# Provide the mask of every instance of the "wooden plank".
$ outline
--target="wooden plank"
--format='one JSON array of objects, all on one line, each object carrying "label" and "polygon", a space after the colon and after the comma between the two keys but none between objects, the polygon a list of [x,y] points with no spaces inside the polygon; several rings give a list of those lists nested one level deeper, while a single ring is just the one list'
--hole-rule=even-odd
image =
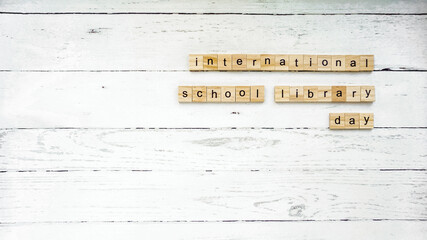
[{"label": "wooden plank", "polygon": [[271,0],[267,1],[245,0],[223,1],[190,1],[186,0],[174,1],[144,0],[123,0],[119,2],[112,0],[105,0],[101,1],[91,0],[80,0],[69,2],[54,0],[40,0],[36,1],[16,0],[2,0],[0,7],[0,11],[5,12],[82,12],[96,13],[98,12],[119,13],[139,12],[154,13],[241,13],[272,14],[322,14],[345,13],[394,13],[398,14],[413,13],[425,13],[426,5],[425,1],[413,0],[409,1],[399,0],[381,0],[373,2],[369,0],[361,0],[356,3],[349,0],[342,1],[328,0],[317,1],[313,0],[309,0],[297,1],[293,0],[289,1]]},{"label": "wooden plank", "polygon": [[[2,82],[0,96],[3,104],[0,110],[0,128],[31,128],[74,127],[93,128],[156,127],[176,128],[191,127],[261,127],[290,128],[295,127],[328,128],[328,115],[332,112],[371,112],[375,114],[375,127],[426,127],[427,119],[425,112],[425,104],[427,97],[424,90],[427,86],[427,74],[423,72],[405,72],[343,73],[338,76],[326,73],[319,74],[315,77],[310,73],[289,73],[285,76],[277,72],[263,73],[231,73],[231,78],[220,72],[213,73],[167,72],[126,72],[112,73],[108,72],[72,73],[2,73],[0,75]],[[279,104],[274,102],[274,87],[283,85],[298,86],[299,83],[308,86],[320,86],[374,85],[376,90],[376,101],[372,103],[293,103]],[[213,86],[265,85],[265,102],[257,104],[238,103],[228,104],[180,104],[177,100],[177,86],[200,86],[198,85]]]},{"label": "wooden plank", "polygon": [[394,220],[427,220],[425,208],[427,201],[426,196],[427,171],[262,171],[258,172],[244,171],[207,172],[203,171],[156,171],[150,172],[116,171],[82,172],[8,172],[0,174],[1,201],[0,210],[0,223],[88,221],[182,221],[204,220],[211,221],[244,220],[314,220],[318,221],[383,219]]},{"label": "wooden plank", "polygon": [[179,129],[50,129],[6,130],[0,131],[0,171],[44,171],[48,170],[91,171],[95,170],[106,171],[119,170],[123,171],[140,170],[164,171],[169,170],[185,171],[189,170],[202,171],[208,170],[219,171],[246,171],[257,170],[261,171],[336,170],[390,170],[427,169],[426,155],[427,129],[375,129],[371,131],[331,131],[327,129],[242,129],[213,129],[209,130]]},{"label": "wooden plank", "polygon": [[[359,15],[352,16],[344,15],[292,15],[288,16],[230,15],[71,15],[16,15],[0,14],[0,52],[6,57],[0,58],[0,70],[116,70],[189,71],[189,53],[241,53],[332,54],[375,54],[375,69],[412,70],[426,70],[427,60],[424,53],[427,52],[427,44],[421,44],[427,37],[427,31],[423,31],[427,22],[427,16]],[[302,69],[303,57],[299,55],[299,68],[292,65],[294,55],[290,55],[290,70]]]},{"label": "wooden plank", "polygon": [[306,240],[337,240],[346,239],[350,240],[375,239],[402,240],[400,239],[423,240],[427,232],[426,222],[416,221],[376,221],[374,222],[262,222],[243,223],[239,222],[227,222],[179,223],[123,223],[119,222],[107,223],[28,224],[0,225],[0,238],[11,240],[44,240],[49,239],[53,236],[59,237],[63,240],[88,239],[100,239],[104,240],[117,239],[126,239],[131,240],[150,239],[154,240],[161,239],[206,240],[218,239],[253,240],[281,240],[285,239]]}]

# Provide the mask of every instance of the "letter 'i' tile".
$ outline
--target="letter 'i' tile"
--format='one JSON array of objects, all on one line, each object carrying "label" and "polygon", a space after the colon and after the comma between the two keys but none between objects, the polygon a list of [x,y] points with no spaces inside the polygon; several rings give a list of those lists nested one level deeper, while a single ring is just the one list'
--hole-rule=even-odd
[{"label": "letter 'i' tile", "polygon": [[207,101],[206,92],[206,86],[193,86],[193,102],[205,102]]},{"label": "letter 'i' tile", "polygon": [[359,55],[346,55],[346,71],[354,71],[358,72],[359,71],[360,57]]},{"label": "letter 'i' tile", "polygon": [[288,86],[275,86],[274,90],[275,94],[275,102],[279,103],[284,102],[289,102],[289,95],[290,87]]},{"label": "letter 'i' tile", "polygon": [[178,89],[178,102],[192,102],[192,91],[193,87],[191,86],[179,86]]},{"label": "letter 'i' tile", "polygon": [[375,100],[375,87],[373,86],[361,86],[361,102],[374,102]]},{"label": "letter 'i' tile", "polygon": [[223,71],[228,71],[232,70],[232,55],[230,54],[218,54],[218,70]]},{"label": "letter 'i' tile", "polygon": [[360,86],[347,86],[346,89],[346,102],[360,102]]},{"label": "letter 'i' tile", "polygon": [[372,113],[360,113],[360,129],[370,129],[374,128],[374,114]]},{"label": "letter 'i' tile", "polygon": [[359,129],[360,127],[359,121],[360,119],[360,114],[358,113],[346,113],[344,114],[345,118],[345,129]]},{"label": "letter 'i' tile", "polygon": [[318,69],[318,62],[317,55],[303,55],[304,65],[304,71],[317,71]]},{"label": "letter 'i' tile", "polygon": [[320,102],[332,102],[332,87],[330,86],[318,86],[318,92],[317,101]]},{"label": "letter 'i' tile", "polygon": [[221,88],[221,102],[226,102],[226,103],[230,102],[234,102],[236,101],[235,92],[235,87],[233,86],[224,86],[222,87]]},{"label": "letter 'i' tile", "polygon": [[329,116],[329,129],[345,129],[345,115],[342,113],[330,113]]},{"label": "letter 'i' tile", "polygon": [[304,70],[304,68],[303,55],[289,55],[289,70],[292,71],[300,71]]},{"label": "letter 'i' tile", "polygon": [[332,86],[332,102],[345,102],[346,100],[346,86]]},{"label": "letter 'i' tile", "polygon": [[275,71],[289,71],[289,56],[287,55],[276,55],[275,58]]},{"label": "letter 'i' tile", "polygon": [[331,67],[332,71],[341,72],[347,71],[346,70],[346,56],[344,55],[333,55],[331,58]]},{"label": "letter 'i' tile", "polygon": [[251,98],[251,102],[264,102],[264,86],[251,86],[251,95],[250,93]]},{"label": "letter 'i' tile", "polygon": [[270,71],[275,70],[275,57],[277,56],[273,55],[263,54],[261,56],[261,70],[264,71]]},{"label": "letter 'i' tile", "polygon": [[318,71],[332,71],[332,56],[328,55],[319,55],[318,58]]},{"label": "letter 'i' tile", "polygon": [[360,63],[359,70],[362,71],[373,71],[374,69],[374,55],[361,55],[360,58]]},{"label": "letter 'i' tile", "polygon": [[247,65],[246,54],[233,54],[232,57],[232,70],[242,71],[247,69]]},{"label": "letter 'i' tile", "polygon": [[261,63],[260,59],[261,59],[260,55],[250,54],[248,54],[246,58],[247,58],[247,70],[261,70]]},{"label": "letter 'i' tile", "polygon": [[218,68],[218,66],[217,55],[213,54],[208,54],[210,55],[204,55],[203,60],[204,65],[204,70],[217,70]]},{"label": "letter 'i' tile", "polygon": [[316,86],[304,86],[304,101],[307,102],[317,102],[318,98],[318,87]]},{"label": "letter 'i' tile", "polygon": [[290,86],[290,95],[289,93],[290,98],[290,102],[303,102],[304,100],[304,90],[303,86]]},{"label": "letter 'i' tile", "polygon": [[236,102],[250,102],[251,88],[250,86],[236,86],[235,90],[236,98]]},{"label": "letter 'i' tile", "polygon": [[206,92],[207,98],[207,102],[221,102],[221,87],[217,86],[207,86],[207,90]]},{"label": "letter 'i' tile", "polygon": [[203,55],[194,54],[190,54],[189,57],[189,70],[192,71],[202,71],[204,70],[203,63]]}]

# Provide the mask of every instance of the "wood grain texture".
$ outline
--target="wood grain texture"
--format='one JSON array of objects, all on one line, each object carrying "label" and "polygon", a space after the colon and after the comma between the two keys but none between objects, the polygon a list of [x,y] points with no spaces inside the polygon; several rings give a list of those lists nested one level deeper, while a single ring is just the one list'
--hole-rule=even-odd
[{"label": "wood grain texture", "polygon": [[[67,127],[100,128],[148,127],[177,128],[188,127],[192,128],[201,127],[263,127],[286,128],[295,127],[328,128],[328,114],[332,112],[374,112],[376,117],[375,121],[376,127],[427,127],[426,101],[427,73],[406,72],[342,73],[338,74],[330,73],[289,73],[285,75],[273,72],[265,73],[226,73],[155,72],[51,73],[0,73],[2,83],[0,117],[0,128],[36,128]],[[279,104],[274,102],[274,86],[288,85],[295,86],[302,83],[307,86],[325,85],[329,86],[358,85],[376,85],[376,101],[372,103],[295,103]],[[177,100],[177,91],[179,86],[214,86],[265,85],[265,102],[258,104],[243,103],[225,104],[180,104]]]},{"label": "wood grain texture", "polygon": [[100,70],[115,71],[189,71],[188,54],[193,53],[257,53],[322,54],[375,54],[375,69],[410,70],[427,70],[427,59],[424,54],[427,50],[427,44],[423,44],[427,38],[427,31],[423,31],[427,22],[427,15],[400,15],[396,16],[384,15],[292,15],[288,16],[228,15],[53,15],[16,15],[0,14],[0,52],[6,57],[0,58],[0,69],[15,71],[48,71],[52,70],[69,71],[77,70],[96,71]]},{"label": "wood grain texture", "polygon": [[315,171],[375,170],[387,171],[408,170],[427,170],[427,129],[375,129],[371,131],[331,131],[327,129],[212,129],[208,130],[182,129],[53,129],[28,129],[26,130],[0,130],[0,170],[16,172],[23,171],[130,171],[134,170],[163,171],[203,171],[207,170],[220,171],[300,171],[306,170]]},{"label": "wood grain texture", "polygon": [[426,171],[348,171],[322,172],[301,171],[217,172],[199,172],[155,171],[151,172],[117,171],[93,172],[6,172],[0,174],[0,189],[1,193],[0,218],[1,223],[108,221],[207,221],[262,220],[317,220],[321,221],[386,219],[391,220],[427,220],[426,203],[427,205]]},{"label": "wood grain texture", "polygon": [[265,1],[247,0],[242,0],[224,1],[220,0],[206,1],[190,1],[186,0],[172,1],[148,0],[123,0],[119,1],[111,0],[105,0],[101,1],[93,0],[76,0],[64,3],[63,1],[53,0],[40,0],[36,1],[14,0],[2,0],[0,6],[0,11],[7,12],[53,13],[58,12],[103,13],[225,13],[248,14],[308,14],[363,13],[383,13],[392,14],[425,13],[427,5],[425,1],[419,0],[380,0],[373,2],[369,0],[360,0],[356,2],[348,0],[343,1],[329,0],[315,1],[317,0],[305,0],[301,1],[291,0],[286,1],[274,0]]},{"label": "wood grain texture", "polygon": [[419,221],[386,221],[364,222],[346,222],[257,222],[231,222],[171,223],[125,223],[121,222],[105,223],[26,224],[0,225],[0,238],[14,240],[46,240],[54,236],[63,240],[86,239],[96,239],[111,240],[122,239],[135,240],[146,239],[213,240],[227,240],[231,239],[240,240],[281,240],[286,239],[305,240],[309,239],[324,240],[343,240],[377,239],[400,240],[404,239],[423,240],[427,230],[426,223]]}]

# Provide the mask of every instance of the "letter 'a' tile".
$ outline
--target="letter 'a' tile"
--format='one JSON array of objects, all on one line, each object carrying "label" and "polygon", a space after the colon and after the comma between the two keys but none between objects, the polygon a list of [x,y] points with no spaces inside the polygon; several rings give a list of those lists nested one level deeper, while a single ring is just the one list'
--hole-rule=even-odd
[{"label": "letter 'a' tile", "polygon": [[218,54],[218,70],[223,71],[228,71],[232,70],[232,55],[230,54]]},{"label": "letter 'a' tile", "polygon": [[370,129],[374,128],[374,114],[372,113],[360,113],[360,129]]},{"label": "letter 'a' tile", "polygon": [[202,71],[204,70],[203,63],[203,55],[199,54],[190,54],[189,57],[189,70],[192,71]]},{"label": "letter 'a' tile", "polygon": [[206,92],[206,86],[193,86],[193,102],[205,102],[207,101]]},{"label": "letter 'a' tile", "polygon": [[346,86],[332,86],[332,102],[345,102],[346,100]]},{"label": "letter 'a' tile", "polygon": [[360,58],[360,68],[359,66],[360,71],[373,71],[374,69],[374,55],[361,55]]},{"label": "letter 'a' tile", "polygon": [[207,98],[207,102],[221,102],[221,87],[217,86],[207,86],[207,93],[206,91]]},{"label": "letter 'a' tile", "polygon": [[251,86],[251,102],[264,102],[264,86]]},{"label": "letter 'a' tile", "polygon": [[251,88],[250,86],[236,86],[235,95],[236,93],[236,102],[250,102]]},{"label": "letter 'a' tile", "polygon": [[357,72],[359,71],[360,57],[359,55],[346,55],[346,61],[345,59],[346,65],[346,71],[353,71]]},{"label": "letter 'a' tile", "polygon": [[275,86],[274,90],[275,94],[275,102],[280,103],[285,102],[289,102],[289,86]]},{"label": "letter 'a' tile", "polygon": [[230,102],[234,102],[236,101],[235,92],[235,87],[233,86],[223,86],[221,89],[221,102],[229,103]]},{"label": "letter 'a' tile", "polygon": [[360,102],[360,86],[347,86],[346,89],[346,102]]},{"label": "letter 'a' tile", "polygon": [[346,113],[344,114],[345,118],[345,129],[359,129],[360,127],[359,121],[360,119],[360,114],[358,113]]},{"label": "letter 'a' tile", "polygon": [[329,116],[329,129],[345,129],[345,117],[344,113],[330,113]]},{"label": "letter 'a' tile", "polygon": [[232,57],[232,70],[237,71],[242,71],[247,69],[247,61],[246,54],[233,54]]},{"label": "letter 'a' tile", "polygon": [[318,92],[317,101],[320,102],[332,102],[332,87],[330,86],[318,86]]},{"label": "letter 'a' tile", "polygon": [[192,102],[192,91],[193,87],[191,86],[179,86],[178,89],[178,102]]},{"label": "letter 'a' tile", "polygon": [[275,58],[275,71],[289,71],[289,56],[287,55],[276,55]]},{"label": "letter 'a' tile", "polygon": [[373,86],[361,86],[361,102],[374,102],[375,100],[375,87]]}]

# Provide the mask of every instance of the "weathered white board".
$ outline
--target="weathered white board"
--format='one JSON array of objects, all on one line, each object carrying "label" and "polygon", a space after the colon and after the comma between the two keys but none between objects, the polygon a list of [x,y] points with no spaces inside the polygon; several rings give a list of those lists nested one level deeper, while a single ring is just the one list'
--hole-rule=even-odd
[{"label": "weathered white board", "polygon": [[[53,127],[114,128],[134,127],[190,128],[205,127],[209,128],[220,127],[263,127],[286,128],[295,127],[328,128],[329,112],[374,112],[375,127],[425,127],[427,122],[426,101],[427,74],[422,72],[403,72],[345,73],[341,74],[331,73],[254,73],[234,73],[212,72],[203,73],[177,72],[137,72],[117,73],[106,72],[102,73],[0,73],[2,80],[2,89],[0,96],[3,105],[0,109],[0,126],[4,128],[49,128]],[[376,89],[376,101],[371,103],[274,103],[274,87],[277,85],[374,85]],[[177,103],[178,85],[265,85],[265,102],[257,104],[240,103],[224,104]]]},{"label": "weathered white board", "polygon": [[20,15],[0,14],[0,51],[5,57],[0,58],[0,70],[23,71],[31,70],[57,71],[97,71],[101,70],[112,71],[188,71],[188,53],[277,53],[326,54],[375,54],[375,69],[410,70],[427,70],[427,61],[425,57],[427,33],[423,30],[427,23],[427,15],[293,15],[289,16],[215,15],[76,15]]}]

